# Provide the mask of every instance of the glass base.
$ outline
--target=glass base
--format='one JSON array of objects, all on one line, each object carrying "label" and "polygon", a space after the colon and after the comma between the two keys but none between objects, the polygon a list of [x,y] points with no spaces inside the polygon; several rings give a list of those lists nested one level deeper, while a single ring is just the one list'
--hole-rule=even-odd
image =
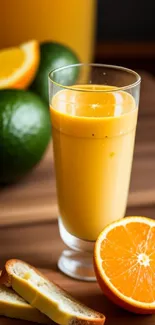
[{"label": "glass base", "polygon": [[58,262],[58,266],[61,271],[67,275],[75,279],[86,281],[96,281],[92,260],[92,258],[86,254],[81,252],[76,252],[69,250],[64,250],[61,255]]},{"label": "glass base", "polygon": [[60,219],[59,221],[59,225],[60,233],[61,237],[64,242],[71,250],[64,250],[61,255],[58,262],[58,266],[61,271],[67,275],[75,279],[86,281],[96,281],[96,279],[93,264],[93,256],[94,246],[95,242],[82,240],[74,236],[67,232],[62,223]]}]

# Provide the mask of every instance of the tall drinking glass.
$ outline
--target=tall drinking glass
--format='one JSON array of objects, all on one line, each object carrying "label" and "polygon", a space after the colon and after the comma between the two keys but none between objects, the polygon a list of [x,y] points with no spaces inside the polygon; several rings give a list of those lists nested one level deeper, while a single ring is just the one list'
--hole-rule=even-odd
[{"label": "tall drinking glass", "polygon": [[[63,251],[58,263],[59,269],[71,277],[91,281],[95,280],[93,265],[93,251],[95,240],[106,225],[120,218],[124,217],[126,208],[130,178],[132,163],[137,121],[141,77],[134,71],[121,67],[96,64],[79,64],[56,69],[49,74],[49,90],[50,110],[52,126],[55,168],[59,211],[59,226],[61,238],[70,249]],[[86,76],[85,80],[80,76]]]}]

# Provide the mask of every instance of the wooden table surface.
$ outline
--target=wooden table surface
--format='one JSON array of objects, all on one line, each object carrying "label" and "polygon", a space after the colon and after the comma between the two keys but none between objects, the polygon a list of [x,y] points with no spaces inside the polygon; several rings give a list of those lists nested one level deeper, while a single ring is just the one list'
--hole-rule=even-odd
[{"label": "wooden table surface", "polygon": [[[0,194],[0,267],[2,267],[5,261],[10,258],[20,258],[42,269],[50,279],[54,280],[76,297],[91,307],[105,314],[107,318],[106,325],[113,325],[118,324],[123,325],[134,324],[151,325],[155,324],[155,316],[139,316],[128,313],[115,306],[104,297],[96,283],[89,283],[72,280],[58,272],[57,267],[57,260],[64,246],[59,236],[56,215],[57,217],[57,210],[53,167],[52,166],[52,153],[50,147],[44,159],[38,167],[28,176],[18,184],[9,188],[1,189]],[[143,73],[143,79],[141,97],[140,111],[133,168],[131,187],[127,215],[145,215],[155,219],[155,80],[150,75]],[[1,317],[0,320],[0,325],[27,325],[27,322],[15,320],[11,320]]]}]

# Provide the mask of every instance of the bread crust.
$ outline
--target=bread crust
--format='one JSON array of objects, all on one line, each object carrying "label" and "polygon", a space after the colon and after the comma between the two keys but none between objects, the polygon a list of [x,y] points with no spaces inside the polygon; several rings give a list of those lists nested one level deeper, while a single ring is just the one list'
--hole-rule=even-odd
[{"label": "bread crust", "polygon": [[41,324],[52,324],[52,321],[38,310],[34,308],[23,299],[16,294],[12,289],[8,288],[7,289],[5,285],[0,285],[0,290],[1,294],[0,301],[0,316],[4,316],[6,317],[18,319],[25,320]]},{"label": "bread crust", "polygon": [[[12,267],[17,263],[21,263],[29,267],[29,268],[34,270],[37,274],[50,283],[50,281],[38,270],[34,267],[23,261],[16,259],[10,259],[12,260],[8,260],[5,265],[0,278],[0,284],[4,284],[9,287],[13,286],[12,285],[13,278],[15,275],[13,271],[12,272]],[[105,322],[105,316],[102,314],[98,312],[95,312],[96,313],[96,317],[94,318],[92,317],[91,319],[86,316],[82,316],[82,317],[79,316],[71,317],[66,325],[103,325]],[[72,301],[76,303],[80,306],[84,307],[86,306],[82,304],[72,297],[64,290],[59,286],[53,282],[51,282],[55,285],[69,297]],[[89,309],[91,314],[92,311],[94,313],[94,310],[91,309],[87,307],[87,311]],[[38,307],[36,306],[35,306],[36,308]]]}]

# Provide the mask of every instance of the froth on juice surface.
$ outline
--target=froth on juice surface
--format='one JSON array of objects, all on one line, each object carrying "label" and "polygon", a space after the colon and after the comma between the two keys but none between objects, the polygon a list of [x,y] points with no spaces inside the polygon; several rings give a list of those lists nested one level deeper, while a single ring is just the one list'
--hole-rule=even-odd
[{"label": "froth on juice surface", "polygon": [[138,110],[136,106],[134,98],[128,93],[109,86],[84,85],[82,86],[75,86],[71,89],[65,89],[60,91],[53,97],[50,108],[52,127],[54,152],[55,166],[59,211],[62,222],[67,231],[76,237],[87,240],[94,241],[105,226],[111,222],[123,217],[125,213],[130,177],[132,162]]}]

